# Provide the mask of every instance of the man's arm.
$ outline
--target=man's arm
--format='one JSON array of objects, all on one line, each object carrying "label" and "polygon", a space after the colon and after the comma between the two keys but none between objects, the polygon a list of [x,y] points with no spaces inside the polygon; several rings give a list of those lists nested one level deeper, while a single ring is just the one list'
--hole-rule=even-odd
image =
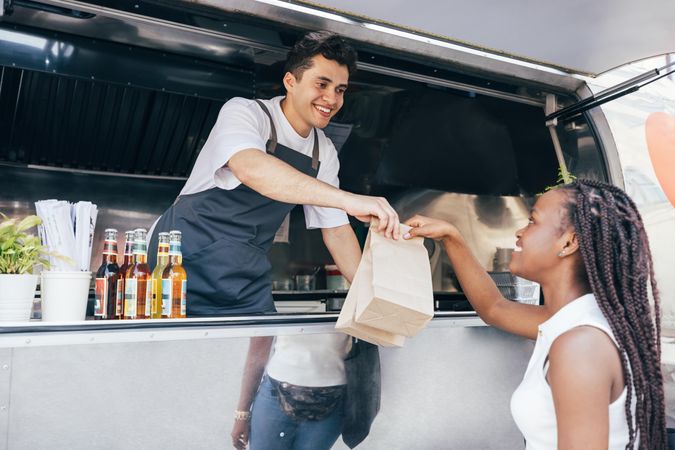
[{"label": "man's arm", "polygon": [[324,242],[340,271],[351,284],[361,258],[361,251],[355,234],[349,223],[338,227],[321,229]]},{"label": "man's arm", "polygon": [[399,218],[395,211],[384,198],[359,195],[344,191],[304,174],[277,158],[255,149],[247,149],[238,152],[230,158],[227,165],[234,175],[246,186],[271,199],[287,203],[339,208],[362,221],[369,222],[371,217],[377,217],[380,222],[378,229],[388,237],[399,238]]}]

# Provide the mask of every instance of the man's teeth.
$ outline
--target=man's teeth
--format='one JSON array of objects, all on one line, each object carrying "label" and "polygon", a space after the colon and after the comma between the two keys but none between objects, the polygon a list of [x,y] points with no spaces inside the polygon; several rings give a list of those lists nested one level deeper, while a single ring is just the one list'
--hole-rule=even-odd
[{"label": "man's teeth", "polygon": [[522,248],[518,246],[515,246],[514,251],[515,252],[521,252],[522,250]]},{"label": "man's teeth", "polygon": [[317,105],[315,105],[315,108],[320,111],[324,113],[330,113],[331,110],[329,108],[325,108]]}]

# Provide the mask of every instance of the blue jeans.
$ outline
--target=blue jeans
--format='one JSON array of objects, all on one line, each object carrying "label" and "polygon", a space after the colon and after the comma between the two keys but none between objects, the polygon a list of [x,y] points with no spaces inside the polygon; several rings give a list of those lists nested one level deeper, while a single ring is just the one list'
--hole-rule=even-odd
[{"label": "blue jeans", "polygon": [[341,434],[342,419],[343,415],[341,401],[336,407],[334,411],[326,418],[319,421],[297,421],[285,414],[280,407],[278,397],[267,376],[265,376],[256,395],[252,408],[252,413],[250,429],[250,450],[327,450],[331,448]]}]

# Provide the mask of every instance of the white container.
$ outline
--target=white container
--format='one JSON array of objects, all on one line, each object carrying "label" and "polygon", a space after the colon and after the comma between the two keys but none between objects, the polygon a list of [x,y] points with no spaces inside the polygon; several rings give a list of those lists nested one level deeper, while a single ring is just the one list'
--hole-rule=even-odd
[{"label": "white container", "polygon": [[488,272],[492,278],[500,292],[507,299],[522,303],[538,305],[540,298],[540,284],[514,275],[509,272]]},{"label": "white container", "polygon": [[41,278],[42,321],[63,322],[81,321],[85,320],[87,303],[91,280],[91,272],[73,271],[42,271]]},{"label": "white container", "polygon": [[38,279],[38,275],[28,274],[0,274],[0,320],[5,321],[29,321]]}]

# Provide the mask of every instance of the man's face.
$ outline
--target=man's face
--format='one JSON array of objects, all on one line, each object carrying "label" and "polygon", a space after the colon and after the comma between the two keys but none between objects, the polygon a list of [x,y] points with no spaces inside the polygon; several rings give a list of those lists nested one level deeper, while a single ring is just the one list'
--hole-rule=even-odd
[{"label": "man's face", "polygon": [[312,67],[304,71],[299,81],[292,73],[287,73],[284,78],[284,82],[287,92],[287,103],[284,108],[284,112],[295,130],[305,137],[313,127],[322,128],[326,127],[331,119],[343,105],[345,92],[348,84],[349,74],[347,67],[332,60],[327,59],[321,55],[317,55],[312,58],[313,63]]}]

